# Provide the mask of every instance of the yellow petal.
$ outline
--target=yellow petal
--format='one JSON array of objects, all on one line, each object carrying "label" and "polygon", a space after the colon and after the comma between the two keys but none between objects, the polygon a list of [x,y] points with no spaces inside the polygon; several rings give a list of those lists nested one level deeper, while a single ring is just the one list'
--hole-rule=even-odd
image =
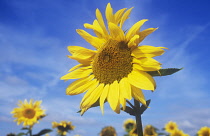
[{"label": "yellow petal", "polygon": [[74,79],[81,78],[89,76],[92,72],[92,69],[87,69],[86,67],[82,67],[82,68],[77,69],[65,75],[60,78],[62,80]]},{"label": "yellow petal", "polygon": [[90,62],[91,62],[93,58],[96,53],[97,52],[89,49],[83,48],[85,47],[75,46],[68,46],[68,48],[69,52],[73,55],[71,56],[68,55],[67,57],[69,57],[69,58],[77,60],[78,62],[83,64],[86,65],[90,64]]},{"label": "yellow petal", "polygon": [[80,67],[85,66],[83,64],[79,64],[77,65],[76,65],[69,70],[68,72],[74,71],[75,70]]},{"label": "yellow petal", "polygon": [[114,110],[118,115],[120,112],[120,101],[119,99],[115,110]]},{"label": "yellow petal", "polygon": [[138,33],[140,37],[138,41],[138,44],[144,40],[144,38],[159,28],[149,28],[147,29],[146,29]]},{"label": "yellow petal", "polygon": [[109,90],[109,84],[105,85],[105,86],[102,93],[100,97],[100,107],[103,115],[104,111],[104,102],[107,97]]},{"label": "yellow petal", "polygon": [[120,100],[119,100],[121,105],[122,105],[123,110],[127,109],[126,108],[126,100],[123,96],[121,89],[120,92],[120,97],[119,95]]},{"label": "yellow petal", "polygon": [[136,35],[132,37],[128,43],[128,47],[131,48],[137,46],[136,42],[139,38],[139,35]]},{"label": "yellow petal", "polygon": [[136,35],[139,31],[141,26],[147,21],[149,20],[146,19],[142,19],[144,20],[141,20],[134,24],[129,30],[126,35],[126,38],[128,42],[134,35]]},{"label": "yellow petal", "polygon": [[133,60],[132,64],[133,62],[133,67],[134,67],[139,70],[146,71],[156,71],[160,69],[161,67],[161,63],[160,63],[154,59],[152,58],[144,58],[138,59],[134,57],[133,56]]},{"label": "yellow petal", "polygon": [[117,80],[116,80],[111,84],[110,85],[109,91],[107,99],[109,103],[111,108],[112,108],[113,111],[118,112],[119,107],[116,106],[119,106],[119,85]]},{"label": "yellow petal", "polygon": [[119,10],[115,13],[114,17],[115,15],[115,24],[117,24],[118,25],[121,19],[124,12],[127,8],[124,8]]},{"label": "yellow petal", "polygon": [[128,19],[129,16],[133,8],[133,7],[129,9],[123,14],[123,15],[120,21],[120,27],[121,29],[126,19]]},{"label": "yellow petal", "polygon": [[145,98],[143,93],[141,89],[134,87],[136,86],[131,86],[132,90],[132,95],[134,98],[135,99],[140,102],[146,106],[147,106]]},{"label": "yellow petal", "polygon": [[85,94],[83,102],[81,103],[81,107],[84,108],[88,108],[92,106],[90,105],[93,105],[99,98],[100,97],[104,87],[104,84],[99,84],[99,86],[94,89],[96,90],[92,91],[89,95],[88,92]]},{"label": "yellow petal", "polygon": [[113,10],[110,3],[108,3],[106,9],[105,13],[107,21],[108,22],[113,22],[114,24],[115,20],[113,13]]},{"label": "yellow petal", "polygon": [[129,83],[138,88],[148,90],[154,90],[155,88],[155,82],[151,75],[147,74],[146,72],[140,71],[134,68],[132,72],[128,75],[128,79]]},{"label": "yellow petal", "polygon": [[116,40],[119,41],[124,41],[125,38],[123,30],[118,26],[117,25],[113,23],[109,23],[108,25],[111,37]]},{"label": "yellow petal", "polygon": [[84,25],[85,28],[89,29],[93,29],[94,31],[94,32],[98,38],[103,38],[104,33],[103,30],[97,20],[94,20],[93,23],[93,25],[86,23]]},{"label": "yellow petal", "polygon": [[81,29],[78,29],[76,30],[78,34],[82,37],[89,43],[97,49],[99,48],[103,45],[104,41],[103,40],[98,38],[99,37],[95,37],[91,35],[85,31]]},{"label": "yellow petal", "polygon": [[136,48],[132,51],[132,56],[135,56],[136,58],[145,57],[153,57],[162,55],[165,51],[162,49],[168,49],[164,47],[156,47],[147,45],[143,45],[141,46],[140,46]]},{"label": "yellow petal", "polygon": [[79,94],[85,92],[88,88],[90,86],[94,83],[89,80],[92,80],[94,77],[92,75],[91,76],[82,78],[77,80],[73,82],[67,87],[66,92],[67,95],[74,95]]},{"label": "yellow petal", "polygon": [[92,79],[93,85],[88,89],[87,93],[86,93],[81,101],[81,103],[88,97],[90,96],[92,92],[96,89],[99,83],[95,78],[93,81]]},{"label": "yellow petal", "polygon": [[122,78],[124,79],[121,79],[119,84],[120,90],[120,94],[125,98],[129,100],[133,99],[132,98],[131,91],[130,83],[129,83],[127,78]]},{"label": "yellow petal", "polygon": [[107,37],[108,33],[106,29],[104,21],[101,13],[99,9],[96,9],[96,17],[100,25],[103,30],[104,34],[105,37],[106,35]]}]

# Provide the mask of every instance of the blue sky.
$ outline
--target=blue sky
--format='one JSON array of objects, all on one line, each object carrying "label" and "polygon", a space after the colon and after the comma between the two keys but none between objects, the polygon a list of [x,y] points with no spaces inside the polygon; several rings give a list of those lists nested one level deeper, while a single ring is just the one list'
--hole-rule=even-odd
[{"label": "blue sky", "polygon": [[[124,8],[134,7],[129,20],[125,23],[125,28],[128,28],[137,21],[143,19],[150,19],[142,28],[159,27],[159,29],[144,40],[141,45],[163,46],[169,48],[164,55],[156,58],[162,63],[163,68],[173,67],[178,68],[185,67],[182,71],[170,76],[154,78],[157,82],[157,87],[156,92],[144,91],[147,99],[152,99],[150,107],[143,115],[143,125],[151,124],[158,128],[162,128],[164,124],[171,120],[176,122],[183,131],[191,135],[195,134],[200,127],[205,126],[210,127],[210,94],[209,90],[210,62],[209,50],[210,40],[210,17],[209,0],[195,1],[197,0],[127,0],[62,0],[58,1],[46,0],[0,0],[0,7],[0,95],[0,135],[5,135],[11,132],[19,133],[22,126],[17,126],[10,113],[16,105],[17,101],[32,98],[36,100],[43,100],[42,105],[48,115],[34,127],[34,133],[43,128],[51,128],[51,122],[65,120],[71,121],[77,128],[69,135],[79,134],[84,136],[97,135],[103,127],[110,125],[116,128],[119,136],[125,135],[122,125],[123,121],[132,117],[122,112],[119,115],[110,110],[107,104],[104,115],[101,114],[99,107],[91,109],[82,116],[77,113],[80,101],[83,95],[73,96],[69,96],[65,95],[65,89],[71,81],[65,82],[61,81],[60,77],[67,73],[68,69],[77,64],[77,62],[67,58],[68,52],[66,48],[69,45],[76,45],[94,49],[74,31],[79,28],[83,29],[83,23],[91,23],[95,18],[95,9],[99,8],[103,13],[107,3],[111,2],[114,11]],[[51,134],[55,135],[55,131]]]}]

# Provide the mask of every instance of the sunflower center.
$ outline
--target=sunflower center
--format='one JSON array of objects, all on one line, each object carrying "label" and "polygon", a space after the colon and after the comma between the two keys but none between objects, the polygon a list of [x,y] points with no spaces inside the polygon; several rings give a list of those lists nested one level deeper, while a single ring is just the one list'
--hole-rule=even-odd
[{"label": "sunflower center", "polygon": [[208,131],[204,131],[202,135],[205,136],[209,136],[210,133]]},{"label": "sunflower center", "polygon": [[113,40],[109,40],[104,46],[102,49],[100,49],[94,59],[93,64],[93,73],[95,77],[100,83],[109,84],[113,83],[116,79],[119,82],[122,78],[127,77],[127,76],[132,70],[132,61],[131,52],[130,48],[128,48],[126,43],[124,42],[120,42]]},{"label": "sunflower center", "polygon": [[174,126],[170,126],[170,129],[173,130],[174,130]]},{"label": "sunflower center", "polygon": [[36,112],[32,109],[31,108],[27,108],[29,109],[25,109],[23,112],[23,116],[26,118],[29,118],[30,119],[34,117]]}]

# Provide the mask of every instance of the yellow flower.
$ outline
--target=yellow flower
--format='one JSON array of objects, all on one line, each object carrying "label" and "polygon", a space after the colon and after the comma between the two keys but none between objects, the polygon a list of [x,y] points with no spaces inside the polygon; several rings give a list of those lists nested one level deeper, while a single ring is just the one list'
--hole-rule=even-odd
[{"label": "yellow flower", "polygon": [[210,136],[210,128],[205,126],[205,127],[200,128],[200,130],[198,132],[198,136]]},{"label": "yellow flower", "polygon": [[100,135],[101,136],[116,136],[116,132],[115,128],[111,126],[106,126],[108,127],[105,127],[101,130]]},{"label": "yellow flower", "polygon": [[184,133],[182,130],[177,129],[173,131],[170,135],[171,136],[189,136],[189,135]]},{"label": "yellow flower", "polygon": [[158,136],[158,134],[156,132],[155,128],[151,125],[147,125],[144,129],[144,134],[143,132],[144,136]]},{"label": "yellow flower", "polygon": [[124,121],[123,126],[123,127],[126,132],[130,132],[136,125],[136,121],[132,119],[128,119]]},{"label": "yellow flower", "polygon": [[57,131],[59,135],[66,135],[68,131],[74,130],[75,126],[73,126],[71,122],[63,121],[59,122],[61,123],[56,122],[52,122],[52,128],[57,128]]},{"label": "yellow flower", "polygon": [[114,112],[120,113],[120,103],[125,110],[126,104],[126,100],[130,100],[133,98],[146,105],[144,95],[141,89],[150,90],[154,91],[156,86],[154,79],[146,72],[151,71],[157,71],[161,68],[161,64],[152,57],[163,55],[165,47],[157,47],[146,45],[138,46],[139,43],[148,35],[156,30],[158,28],[150,28],[140,31],[140,27],[148,20],[146,19],[141,20],[134,24],[130,29],[122,30],[123,24],[129,17],[130,13],[133,8],[126,10],[126,8],[121,9],[114,13],[110,3],[108,2],[105,13],[107,23],[106,25],[99,9],[96,9],[96,18],[92,24],[85,23],[84,27],[88,29],[92,29],[96,36],[93,36],[84,30],[77,29],[77,33],[93,46],[94,46],[96,50],[92,50],[77,46],[68,46],[68,50],[73,55],[68,57],[77,61],[80,63],[69,70],[69,73],[61,77],[61,80],[78,79],[69,85],[66,90],[66,95],[75,95],[86,92],[80,104],[81,114],[82,114],[95,103],[98,101],[103,114],[104,106],[104,102],[107,101]]},{"label": "yellow flower", "polygon": [[176,123],[171,121],[169,121],[165,126],[165,131],[169,133],[173,133],[174,131],[178,129],[178,127]]},{"label": "yellow flower", "polygon": [[30,99],[30,100],[28,103],[26,99],[24,102],[20,101],[19,100],[18,106],[19,106],[18,108],[14,108],[12,112],[10,113],[15,115],[13,115],[14,118],[18,118],[13,121],[16,121],[18,125],[21,123],[23,123],[23,126],[32,126],[36,123],[38,123],[38,120],[44,117],[45,115],[44,111],[45,110],[41,109],[40,104],[43,102],[41,101],[34,101],[34,102],[33,104],[33,99]]},{"label": "yellow flower", "polygon": [[138,136],[137,129],[136,125],[134,125],[133,129],[129,132],[129,136]]}]

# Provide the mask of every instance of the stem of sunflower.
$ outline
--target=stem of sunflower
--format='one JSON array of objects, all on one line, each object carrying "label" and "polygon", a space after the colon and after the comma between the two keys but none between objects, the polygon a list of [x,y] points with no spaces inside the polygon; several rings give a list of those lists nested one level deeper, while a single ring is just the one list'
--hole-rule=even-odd
[{"label": "stem of sunflower", "polygon": [[135,113],[136,122],[137,126],[136,125],[137,129],[138,136],[143,136],[143,129],[141,117],[142,111],[141,113],[140,104],[137,100],[134,99]]},{"label": "stem of sunflower", "polygon": [[29,136],[32,136],[32,129],[29,129]]},{"label": "stem of sunflower", "polygon": [[32,131],[33,125],[29,126],[29,136],[32,136]]}]

